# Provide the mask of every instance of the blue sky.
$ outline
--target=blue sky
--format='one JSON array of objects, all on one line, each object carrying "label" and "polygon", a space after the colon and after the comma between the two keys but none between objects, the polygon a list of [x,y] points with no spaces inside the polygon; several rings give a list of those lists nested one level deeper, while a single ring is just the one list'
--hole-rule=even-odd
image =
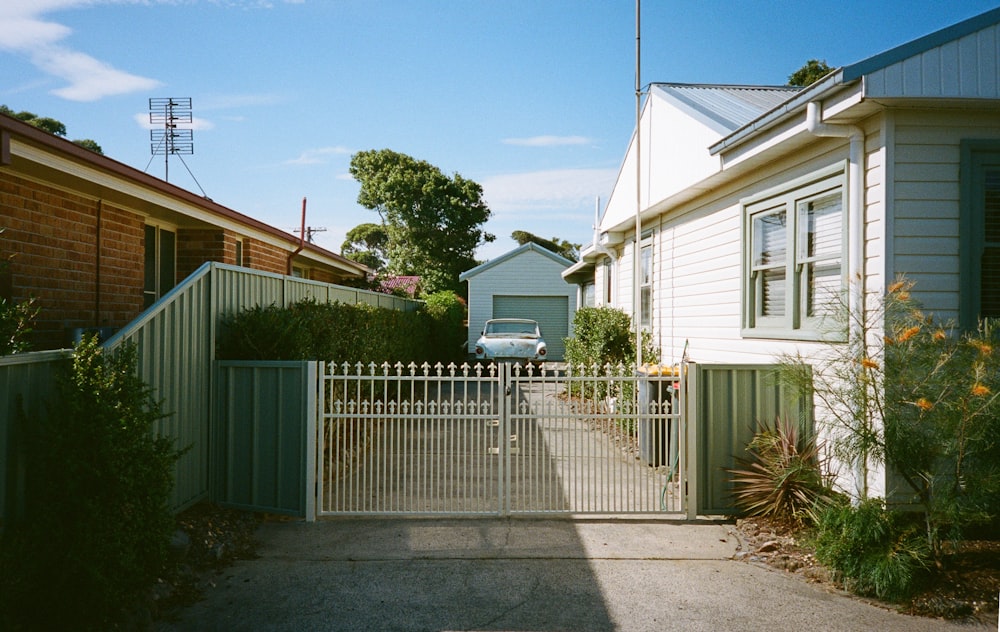
[{"label": "blue sky", "polygon": [[[631,0],[1,0],[0,5],[0,103],[64,121],[70,138],[94,138],[110,157],[163,178],[163,156],[151,157],[148,124],[149,97],[191,97],[194,117],[194,154],[170,161],[170,181],[289,232],[299,227],[302,197],[307,197],[307,225],[318,228],[316,243],[338,253],[347,229],[379,217],[355,203],[359,186],[348,174],[349,157],[356,151],[389,147],[481,183],[494,215],[486,227],[498,240],[478,251],[480,259],[490,259],[515,247],[509,233],[518,229],[580,243],[590,241],[596,198],[607,200],[634,125],[635,3]],[[798,0],[668,2],[647,0],[642,3],[642,81],[780,85],[809,58],[823,59],[832,66],[849,64],[996,7],[997,0],[843,0],[835,4]]]}]

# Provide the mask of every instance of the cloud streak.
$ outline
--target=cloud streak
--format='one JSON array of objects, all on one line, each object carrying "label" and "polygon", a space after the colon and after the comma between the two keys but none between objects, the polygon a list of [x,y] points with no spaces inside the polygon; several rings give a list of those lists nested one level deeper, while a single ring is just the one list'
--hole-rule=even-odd
[{"label": "cloud streak", "polygon": [[592,140],[583,136],[566,136],[543,135],[534,137],[518,138],[511,138],[503,139],[502,143],[508,145],[531,147],[577,146],[590,144]]},{"label": "cloud streak", "polygon": [[617,174],[617,169],[562,169],[492,176],[482,180],[484,195],[491,209],[498,215],[526,215],[539,210],[560,210],[573,211],[582,208],[592,207],[597,196],[610,189]]},{"label": "cloud streak", "polygon": [[308,149],[302,152],[297,158],[287,160],[282,164],[295,165],[300,165],[323,164],[327,163],[330,156],[345,155],[351,153],[349,149],[341,146],[331,146],[319,148]]},{"label": "cloud streak", "polygon": [[106,97],[154,89],[163,85],[160,81],[120,70],[85,53],[74,50],[62,43],[72,34],[72,30],[61,24],[45,20],[42,16],[51,11],[85,7],[96,3],[88,0],[5,0],[0,9],[0,49],[25,56],[35,66],[44,73],[64,80],[68,85],[52,90],[53,94],[68,100],[85,102],[98,100]]}]

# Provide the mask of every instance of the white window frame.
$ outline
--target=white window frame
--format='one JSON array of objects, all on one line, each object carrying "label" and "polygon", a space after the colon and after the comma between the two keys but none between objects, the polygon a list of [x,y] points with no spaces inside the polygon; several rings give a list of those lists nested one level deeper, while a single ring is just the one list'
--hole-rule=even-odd
[{"label": "white window frame", "polygon": [[[816,311],[824,304],[811,301],[811,271],[818,268],[837,269],[825,285],[836,285],[832,290],[838,292],[840,296],[825,298],[825,305],[830,309],[841,309],[846,303],[844,298],[847,287],[847,194],[846,161],[742,200],[743,240],[743,319],[741,332],[744,337],[798,340],[843,340],[845,335],[843,318],[830,317],[829,311]],[[813,203],[829,203],[832,197],[839,198],[839,248],[830,246],[828,233],[825,248],[811,252],[806,214],[818,208]],[[774,233],[779,247],[776,258],[767,258],[762,251],[761,228],[767,217],[784,216],[783,234]],[[776,304],[785,306],[781,313],[765,313],[764,282],[767,272],[777,279],[779,296]]]},{"label": "white window frame", "polygon": [[639,277],[640,287],[640,325],[642,329],[651,330],[654,317],[654,276],[655,256],[652,231],[644,233],[639,248],[639,259],[640,273]]}]

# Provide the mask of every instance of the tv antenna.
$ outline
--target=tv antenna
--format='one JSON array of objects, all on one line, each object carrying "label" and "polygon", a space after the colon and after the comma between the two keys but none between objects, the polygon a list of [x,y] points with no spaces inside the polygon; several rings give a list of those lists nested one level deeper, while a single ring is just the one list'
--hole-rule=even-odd
[{"label": "tv antenna", "polygon": [[180,126],[193,124],[192,101],[189,97],[183,98],[170,97],[166,98],[149,98],[149,121],[152,126],[162,126],[162,129],[150,129],[151,153],[153,157],[160,155],[164,156],[165,174],[163,179],[169,183],[169,158],[177,155],[201,191],[204,197],[208,197],[184,160],[183,155],[194,155],[193,130],[189,127],[185,128]]}]

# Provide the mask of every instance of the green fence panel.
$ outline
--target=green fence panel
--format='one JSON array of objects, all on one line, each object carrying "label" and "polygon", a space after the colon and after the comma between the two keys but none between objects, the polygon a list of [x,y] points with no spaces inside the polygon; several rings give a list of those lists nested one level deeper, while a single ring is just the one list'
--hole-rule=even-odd
[{"label": "green fence panel", "polygon": [[736,458],[747,456],[746,447],[752,439],[758,422],[773,422],[778,418],[796,422],[801,430],[813,432],[812,403],[804,401],[791,389],[777,380],[777,365],[698,365],[692,365],[697,370],[696,417],[698,444],[697,473],[697,512],[702,515],[733,515],[737,513],[727,470],[736,466]]},{"label": "green fence panel", "polygon": [[217,363],[216,417],[213,423],[214,500],[228,505],[307,517],[314,511],[315,496],[306,492],[315,486],[315,454],[317,362],[246,362],[224,361]]},{"label": "green fence panel", "polygon": [[46,413],[46,405],[57,392],[54,377],[57,366],[72,357],[71,350],[55,350],[0,357],[0,527],[23,516],[24,500],[25,471],[26,465],[23,450],[23,423],[29,424]]}]

